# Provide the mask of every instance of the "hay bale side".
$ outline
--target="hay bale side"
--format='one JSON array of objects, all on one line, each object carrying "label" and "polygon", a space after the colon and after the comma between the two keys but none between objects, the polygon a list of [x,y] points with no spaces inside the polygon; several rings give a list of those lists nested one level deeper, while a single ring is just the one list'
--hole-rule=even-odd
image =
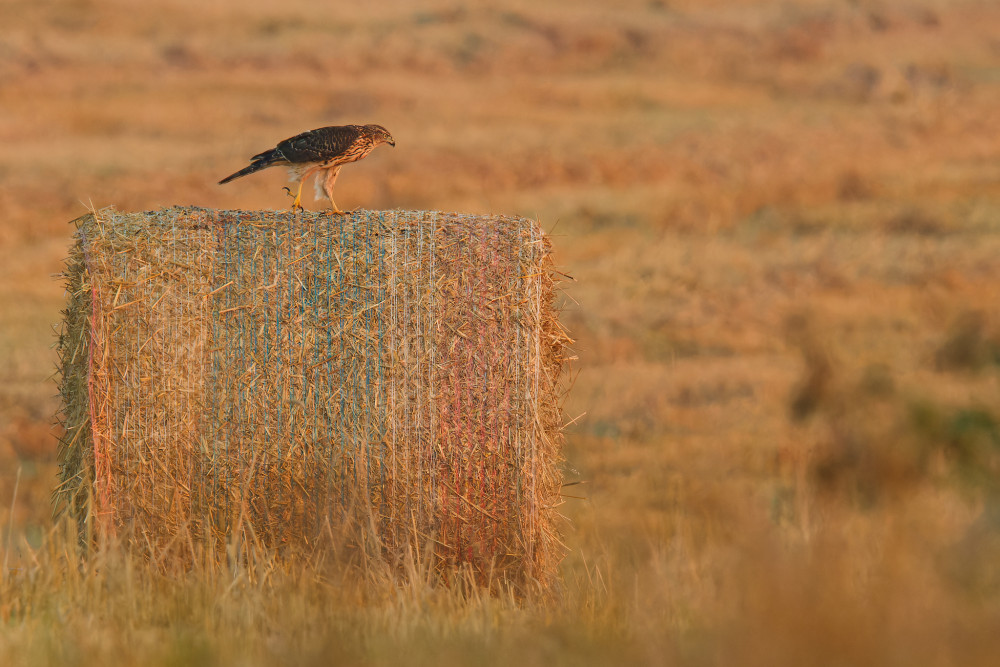
[{"label": "hay bale side", "polygon": [[87,538],[116,535],[137,548],[193,559],[202,547],[221,558],[239,536],[275,549],[312,546],[350,523],[392,563],[410,554],[440,569],[471,567],[479,579],[548,586],[561,556],[557,529],[560,482],[560,378],[567,337],[557,321],[549,241],[532,221],[516,218],[405,211],[359,212],[346,216],[174,208],[128,215],[107,209],[81,218],[66,272],[69,297],[60,342],[66,437],[60,452],[62,478],[56,504],[76,517]]}]

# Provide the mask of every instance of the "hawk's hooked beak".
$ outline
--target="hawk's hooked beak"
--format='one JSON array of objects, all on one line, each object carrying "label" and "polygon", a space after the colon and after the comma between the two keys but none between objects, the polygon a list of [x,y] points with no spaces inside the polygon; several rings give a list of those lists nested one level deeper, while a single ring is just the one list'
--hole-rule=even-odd
[{"label": "hawk's hooked beak", "polygon": [[394,147],[395,145],[395,141],[391,139],[385,142]]}]

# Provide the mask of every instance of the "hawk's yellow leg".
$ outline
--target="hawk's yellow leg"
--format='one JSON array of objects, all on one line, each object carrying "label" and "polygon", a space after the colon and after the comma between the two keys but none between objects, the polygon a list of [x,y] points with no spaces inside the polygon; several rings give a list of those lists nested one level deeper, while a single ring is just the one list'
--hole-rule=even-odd
[{"label": "hawk's yellow leg", "polygon": [[306,180],[319,169],[322,167],[318,165],[305,171],[299,178],[299,185],[293,202],[292,209],[293,211],[304,210],[304,208],[301,204],[301,195],[303,186]]},{"label": "hawk's yellow leg", "polygon": [[303,181],[300,180],[299,186],[295,197],[292,206],[292,211],[303,210],[301,203],[301,194],[303,185]]}]

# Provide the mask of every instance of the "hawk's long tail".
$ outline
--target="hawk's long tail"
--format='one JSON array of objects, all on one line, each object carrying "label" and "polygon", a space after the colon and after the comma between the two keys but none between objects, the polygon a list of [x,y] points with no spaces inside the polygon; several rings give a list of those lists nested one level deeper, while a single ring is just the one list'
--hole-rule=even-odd
[{"label": "hawk's long tail", "polygon": [[255,172],[273,165],[287,162],[277,149],[273,149],[259,154],[253,157],[250,165],[226,177],[219,182],[220,185]]}]

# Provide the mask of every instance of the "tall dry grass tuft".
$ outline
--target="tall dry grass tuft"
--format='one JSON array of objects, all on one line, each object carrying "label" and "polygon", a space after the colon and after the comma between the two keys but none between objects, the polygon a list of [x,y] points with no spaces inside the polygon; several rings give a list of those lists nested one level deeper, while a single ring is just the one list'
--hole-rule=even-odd
[{"label": "tall dry grass tuft", "polygon": [[[444,586],[430,563],[409,557],[404,564],[409,576],[400,579],[395,568],[372,557],[348,567],[325,552],[291,563],[274,552],[254,546],[234,568],[210,559],[183,567],[163,553],[160,559],[168,567],[153,567],[122,540],[112,540],[90,553],[76,539],[76,526],[65,520],[47,536],[42,547],[31,552],[29,565],[2,582],[0,620],[18,633],[0,633],[0,658],[7,664],[91,664],[98,660],[119,659],[125,664],[272,664],[277,661],[299,664],[387,664],[405,656],[409,664],[465,664],[471,659],[502,665],[507,659],[552,652],[568,637],[581,638],[598,624],[579,626],[580,609],[527,603],[514,588],[485,590],[472,568],[452,572]],[[550,647],[537,646],[540,629]]]}]

